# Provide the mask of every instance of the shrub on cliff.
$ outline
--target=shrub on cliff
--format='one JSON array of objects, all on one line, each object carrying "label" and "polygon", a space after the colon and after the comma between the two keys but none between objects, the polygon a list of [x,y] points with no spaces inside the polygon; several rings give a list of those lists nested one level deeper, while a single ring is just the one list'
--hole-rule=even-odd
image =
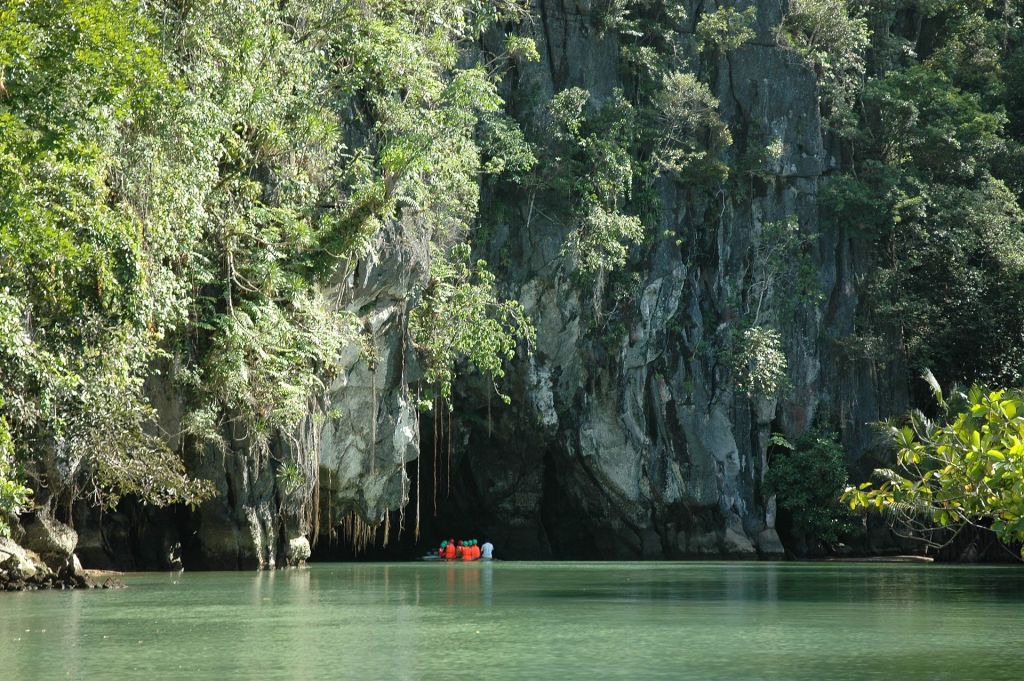
[{"label": "shrub on cliff", "polygon": [[770,448],[771,456],[766,477],[766,490],[769,495],[775,495],[780,513],[780,524],[793,540],[809,549],[817,542],[833,548],[852,528],[850,513],[838,500],[847,483],[848,477],[843,450],[832,433],[812,432],[792,444],[778,436],[773,436]]}]

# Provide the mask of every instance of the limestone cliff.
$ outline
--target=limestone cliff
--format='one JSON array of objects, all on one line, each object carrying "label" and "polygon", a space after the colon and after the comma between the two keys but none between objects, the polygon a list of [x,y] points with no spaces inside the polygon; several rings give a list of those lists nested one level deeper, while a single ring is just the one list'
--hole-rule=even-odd
[{"label": "limestone cliff", "polygon": [[[784,552],[775,529],[775,503],[762,490],[768,438],[774,430],[797,436],[823,414],[838,426],[854,460],[871,444],[868,423],[906,404],[901,367],[880,368],[841,351],[841,340],[851,334],[858,302],[857,277],[867,258],[852,236],[820,227],[817,197],[820,185],[839,165],[820,118],[816,74],[797,54],[780,47],[773,34],[786,0],[736,1],[736,8],[757,7],[756,37],[712,62],[699,56],[692,32],[701,14],[727,2],[686,1],[689,25],[676,39],[710,83],[734,138],[727,162],[756,146],[775,143],[780,151],[742,191],[699,191],[666,177],[657,183],[657,228],[632,252],[625,277],[581,281],[562,251],[571,223],[564,206],[543,195],[494,186],[484,192],[481,222],[489,232],[480,253],[498,273],[504,295],[521,300],[537,327],[537,348],[514,361],[503,388],[513,400],[506,408],[471,377],[459,385],[451,434],[457,498],[447,504],[514,556],[609,558],[743,557],[776,556]],[[174,566],[175,551],[184,551],[187,565],[206,567],[269,567],[302,560],[315,536],[344,543],[336,530],[347,523],[349,536],[386,522],[413,498],[406,466],[417,457],[434,424],[418,416],[412,388],[419,376],[406,328],[411,293],[426,276],[426,243],[403,221],[381,234],[371,255],[334,281],[337,303],[360,317],[367,348],[353,350],[331,386],[326,420],[309,419],[298,432],[274,444],[268,457],[249,456],[244,442],[234,442],[228,452],[205,449],[189,454],[191,472],[215,481],[219,495],[194,512],[176,511],[173,520],[121,515],[81,530],[83,547],[92,555],[150,552],[140,566]],[[729,381],[721,337],[751,300],[751,263],[766,225],[794,220],[812,245],[816,295],[774,323],[781,329],[790,386],[779,398],[751,398]],[[519,65],[506,81],[507,108],[526,128],[542,119],[551,96],[568,87],[584,87],[597,105],[623,86],[619,39],[596,26],[603,3],[584,0],[534,0],[531,21],[512,29],[536,39],[541,61]],[[177,432],[173,390],[155,385],[152,393],[170,432]],[[304,484],[287,490],[278,472],[291,463],[302,469]],[[781,281],[761,304],[792,294]]]},{"label": "limestone cliff", "polygon": [[[506,292],[522,300],[538,327],[536,352],[515,367],[513,407],[481,412],[482,394],[467,391],[457,410],[469,483],[460,489],[461,513],[482,515],[485,529],[510,551],[524,555],[607,558],[778,555],[783,551],[775,529],[775,505],[761,490],[770,432],[800,435],[820,414],[839,427],[852,458],[859,458],[873,438],[867,424],[905,405],[898,378],[877,375],[874,365],[845,356],[838,341],[852,333],[857,303],[856,268],[864,263],[855,240],[820,226],[817,201],[819,186],[837,166],[819,114],[816,74],[799,56],[778,46],[772,31],[782,14],[783,0],[758,1],[757,37],[706,68],[734,137],[731,158],[775,138],[783,151],[745,191],[700,193],[666,179],[659,182],[659,226],[628,266],[637,275],[626,288],[605,279],[580,287],[561,252],[570,225],[563,206],[543,204],[543,197],[499,193],[484,199],[493,231],[484,256],[501,264]],[[812,238],[816,296],[776,324],[781,327],[791,386],[779,399],[752,399],[727,382],[725,358],[716,340],[749,302],[751,262],[766,224],[792,219]],[[523,125],[542,117],[544,104],[558,91],[572,86],[587,88],[599,102],[621,86],[616,37],[599,35],[594,23],[597,3],[539,0],[530,33],[537,41],[543,61],[516,74],[507,96]],[[694,21],[717,3],[689,2],[686,13]],[[697,53],[692,34],[679,34],[680,49]],[[795,296],[787,283],[777,287],[768,296]],[[619,332],[608,328],[612,313],[626,322]]]}]

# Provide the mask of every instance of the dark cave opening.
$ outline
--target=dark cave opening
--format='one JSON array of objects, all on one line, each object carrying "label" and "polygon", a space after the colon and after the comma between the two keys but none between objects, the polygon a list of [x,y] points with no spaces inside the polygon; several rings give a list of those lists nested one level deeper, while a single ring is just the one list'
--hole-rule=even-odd
[{"label": "dark cave opening", "polygon": [[[408,503],[402,511],[392,511],[387,522],[379,524],[373,534],[373,540],[360,547],[345,537],[339,524],[328,533],[322,531],[312,551],[311,561],[362,561],[366,562],[411,560],[424,556],[446,539],[476,539],[481,543],[492,538],[487,531],[495,526],[487,511],[473,473],[469,457],[449,445],[449,437],[439,437],[435,446],[432,419],[425,417],[422,424],[423,443],[419,459],[405,463],[405,471],[409,480]],[[420,534],[417,539],[417,514]]]}]

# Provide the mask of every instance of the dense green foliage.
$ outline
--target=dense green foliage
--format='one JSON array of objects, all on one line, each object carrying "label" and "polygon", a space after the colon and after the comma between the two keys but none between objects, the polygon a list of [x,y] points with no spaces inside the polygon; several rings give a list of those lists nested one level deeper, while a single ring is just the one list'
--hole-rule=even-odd
[{"label": "dense green foliage", "polygon": [[[727,100],[736,61],[777,44],[791,61],[817,76],[826,147],[838,166],[817,187],[828,243],[846,243],[858,274],[856,333],[841,344],[859,360],[934,368],[941,381],[1019,386],[1024,378],[1024,32],[1021,2],[926,0],[791,0],[771,27],[757,4],[703,3],[690,18],[677,0],[601,0],[593,4],[594,29],[619,49],[619,88],[596,94],[552,71],[555,94],[529,108],[535,120],[515,121],[499,95],[499,80],[540,57],[521,20],[530,4],[519,0],[0,0],[0,514],[24,506],[30,486],[37,502],[67,508],[83,494],[111,506],[128,493],[153,504],[200,503],[213,488],[186,475],[180,449],[263,458],[307,416],[322,417],[327,386],[344,370],[345,348],[373,345],[355,312],[342,309],[351,275],[388,248],[418,251],[430,275],[412,291],[403,317],[432,394],[449,402],[456,370],[468,365],[495,382],[533,326],[472,251],[483,177],[513,187],[517,201],[565,226],[561,262],[593,294],[595,345],[626,332],[640,278],[634,266],[658,244],[679,248],[688,274],[722,299],[699,301],[707,332],[686,351],[711,368],[719,395],[778,399],[789,385],[786,328],[820,302],[815,236],[796,220],[771,221],[754,215],[758,194],[781,196],[793,188],[773,167],[788,155],[780,133]],[[807,464],[831,491],[838,451],[820,438],[778,455],[778,492],[804,533],[830,543],[825,495],[799,500],[790,473]],[[167,433],[150,401],[155,394],[181,401],[181,432]],[[750,203],[750,238],[727,254],[723,230],[743,220],[730,212]],[[281,461],[282,486],[294,489],[301,472],[295,461]],[[702,280],[724,267],[736,267],[737,285]],[[667,195],[687,214],[667,217],[661,207]]]},{"label": "dense green foliage", "polygon": [[[1024,220],[1021,210],[1022,190],[1021,102],[1017,99],[1018,63],[1024,47],[1019,2],[900,3],[888,8],[852,2],[876,29],[865,57],[867,77],[859,89],[856,116],[835,124],[845,138],[850,170],[823,188],[827,220],[867,241],[877,266],[865,284],[865,303],[857,326],[866,346],[904,354],[914,368],[931,367],[942,382],[1018,384],[1024,376]],[[844,26],[835,12],[830,44],[842,52],[829,63],[846,63],[845,73],[856,76],[860,27]],[[915,35],[902,35],[888,28],[895,19],[911,16],[920,28]],[[804,18],[790,26],[805,26]]]},{"label": "dense green foliage", "polygon": [[[1020,385],[1024,375],[1024,187],[1019,180],[1024,154],[1019,78],[1024,42],[1020,2],[914,2],[876,3],[805,0],[792,3],[781,36],[814,63],[823,84],[822,110],[842,140],[846,171],[823,187],[825,221],[866,245],[874,264],[863,284],[855,339],[861,357],[883,364],[895,360],[916,369],[931,367],[942,383]],[[942,422],[938,424],[913,411],[906,426],[890,428],[898,451],[894,467],[880,470],[881,484],[848,491],[844,497],[853,508],[883,507],[898,527],[937,543],[952,536],[946,528],[971,523],[990,524],[1003,541],[1020,541],[1020,481],[1013,453],[1018,433],[1013,414],[1016,393],[973,391],[947,404],[940,399]]]},{"label": "dense green foliage", "polygon": [[21,482],[21,477],[14,460],[14,450],[6,420],[0,415],[0,536],[5,536],[9,533],[8,514],[17,515],[28,502],[31,496],[31,490]]},{"label": "dense green foliage", "polygon": [[781,346],[781,335],[775,330],[767,327],[755,326],[743,331],[735,345],[735,350],[732,355],[733,363],[732,370],[737,387],[749,396],[775,397],[780,393],[786,381],[787,360]]},{"label": "dense green foliage", "polygon": [[862,87],[865,74],[865,53],[870,43],[868,22],[859,3],[842,0],[791,0],[778,31],[779,42],[795,49],[815,68],[820,85],[823,111],[833,126],[840,129],[855,125],[853,108]]},{"label": "dense green foliage", "polygon": [[[380,2],[233,0],[151,3],[140,0],[4,1],[0,6],[0,421],[4,426],[2,511],[25,503],[11,463],[23,466],[41,501],[67,507],[83,492],[111,506],[129,492],[152,504],[197,503],[212,492],[208,484],[187,478],[179,454],[167,446],[168,435],[240,455],[266,455],[271,440],[316,410],[346,346],[360,342],[356,319],[333,303],[340,281],[376,243],[381,225],[400,217],[428,242],[459,243],[477,212],[479,174],[527,163],[490,149],[491,165],[484,169],[477,124],[500,109],[494,63],[459,65],[460,46],[500,20],[515,19],[524,10],[516,0],[384,0]],[[480,265],[474,290],[490,296],[472,318],[453,317],[458,342],[445,352],[445,386],[460,353],[494,377],[516,341],[487,314],[516,312],[495,296]],[[163,433],[148,398],[152,391],[176,390],[184,399],[183,433]],[[531,42],[513,39],[498,62],[537,57]],[[530,328],[519,314],[517,332]],[[522,141],[506,129],[503,140]],[[420,333],[454,331],[423,327]]]},{"label": "dense green foliage", "polygon": [[709,50],[713,49],[727,52],[737,49],[750,40],[755,36],[753,25],[756,20],[757,12],[757,6],[751,6],[741,12],[732,7],[725,6],[701,15],[698,21],[696,29],[697,40],[702,49]]},{"label": "dense green foliage", "polygon": [[[839,169],[819,184],[823,226],[828,236],[849,240],[858,271],[855,333],[840,343],[853,359],[906,372],[932,367],[942,382],[1019,386],[1024,379],[1024,186],[1024,76],[1024,7],[1020,2],[896,0],[880,3],[857,0],[791,0],[771,36],[816,74],[828,149],[835,150]],[[724,196],[759,191],[756,181],[779,187],[765,164],[788,153],[779,140],[746,119],[715,134],[718,102],[711,96],[716,70],[753,55],[747,43],[767,37],[757,33],[757,11],[742,12],[726,3],[700,7],[696,21],[681,28],[682,15],[653,0],[608,1],[602,25],[617,31],[636,87],[625,96],[640,127],[623,146],[628,156],[602,168],[631,168],[634,180],[616,210],[643,217],[644,188],[652,176],[668,171],[687,186],[699,206],[701,185]],[[725,359],[734,386],[751,397],[784,395],[789,370],[781,331],[804,306],[821,303],[817,269],[811,256],[818,240],[795,224],[754,225],[746,283],[720,321],[714,352]],[[630,238],[617,238],[618,250],[598,249],[596,261],[611,268],[626,267]],[[699,131],[691,114],[680,114],[673,102],[686,102],[690,112],[708,111],[712,116]],[[835,509],[830,492],[806,504],[828,515]],[[590,175],[602,173],[599,156],[584,161]],[[700,237],[684,251],[700,263]],[[693,161],[706,162],[701,180],[689,171]],[[696,53],[678,35],[691,34]],[[657,148],[668,139],[679,152]],[[913,391],[910,398],[922,402],[926,395]],[[672,86],[654,95],[660,82]],[[608,241],[596,230],[598,245]],[[605,230],[621,236],[629,230]]]},{"label": "dense green foliage", "polygon": [[937,423],[917,411],[909,414],[906,425],[891,425],[888,430],[898,450],[895,468],[875,470],[878,484],[868,483],[846,489],[844,497],[852,509],[880,509],[885,511],[897,528],[938,546],[950,539],[952,531],[969,524],[989,527],[1004,543],[1024,543],[1024,395],[1019,391],[986,391],[976,386],[966,393],[957,393],[947,402],[934,383],[942,417]]},{"label": "dense green foliage", "polygon": [[771,457],[765,481],[767,493],[776,495],[778,506],[789,531],[804,542],[820,542],[828,546],[835,546],[851,529],[851,513],[838,501],[848,481],[844,452],[833,433],[818,433],[813,431],[792,444],[777,435],[772,438]]},{"label": "dense green foliage", "polygon": [[[153,413],[141,396],[144,369],[159,343],[166,303],[160,273],[148,274],[155,255],[150,222],[134,210],[123,186],[134,159],[125,158],[124,145],[137,141],[159,124],[159,111],[171,93],[170,77],[152,41],[154,28],[142,15],[117,2],[5,3],[0,18],[0,71],[5,91],[0,103],[0,328],[0,408],[9,427],[16,460],[48,469],[49,475],[37,472],[53,495],[81,484],[89,493],[117,495],[130,488],[156,504],[169,498],[192,502],[206,494],[204,485],[185,479],[180,463],[159,439],[147,434]],[[79,470],[89,470],[88,486],[77,480]]]},{"label": "dense green foliage", "polygon": [[663,76],[661,86],[654,94],[651,105],[651,113],[654,119],[656,134],[652,156],[655,166],[660,172],[672,173],[683,182],[699,182],[726,178],[729,170],[719,157],[721,151],[733,143],[729,128],[720,118],[718,112],[719,103],[707,85],[688,72],[672,71]]},{"label": "dense green foliage", "polygon": [[[471,365],[494,382],[504,376],[503,361],[512,359],[520,339],[533,343],[535,332],[520,302],[498,298],[495,289],[495,277],[486,268],[486,263],[480,260],[471,266],[469,246],[462,244],[453,249],[450,256],[434,251],[430,278],[421,303],[411,314],[409,326],[413,341],[424,354],[426,381],[439,389],[440,397],[450,404],[456,361],[465,357]],[[499,391],[499,395],[507,404],[511,399]]]},{"label": "dense green foliage", "polygon": [[620,95],[594,111],[589,108],[590,93],[581,88],[569,88],[555,95],[548,107],[552,121],[550,133],[558,151],[553,163],[546,166],[549,176],[545,178],[545,186],[564,184],[564,192],[571,197],[574,208],[576,226],[566,242],[569,250],[583,272],[591,273],[604,268],[617,268],[625,264],[629,245],[642,239],[643,229],[639,219],[622,211],[623,204],[632,189],[635,164],[631,151],[636,141],[636,122],[634,108]]}]

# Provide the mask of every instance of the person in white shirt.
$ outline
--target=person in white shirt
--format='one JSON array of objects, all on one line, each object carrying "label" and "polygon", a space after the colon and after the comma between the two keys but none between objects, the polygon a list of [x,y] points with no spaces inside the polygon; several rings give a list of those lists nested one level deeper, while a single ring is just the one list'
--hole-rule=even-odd
[{"label": "person in white shirt", "polygon": [[494,546],[489,541],[485,541],[481,546],[481,553],[480,558],[485,560],[489,560],[493,558],[493,554]]}]

